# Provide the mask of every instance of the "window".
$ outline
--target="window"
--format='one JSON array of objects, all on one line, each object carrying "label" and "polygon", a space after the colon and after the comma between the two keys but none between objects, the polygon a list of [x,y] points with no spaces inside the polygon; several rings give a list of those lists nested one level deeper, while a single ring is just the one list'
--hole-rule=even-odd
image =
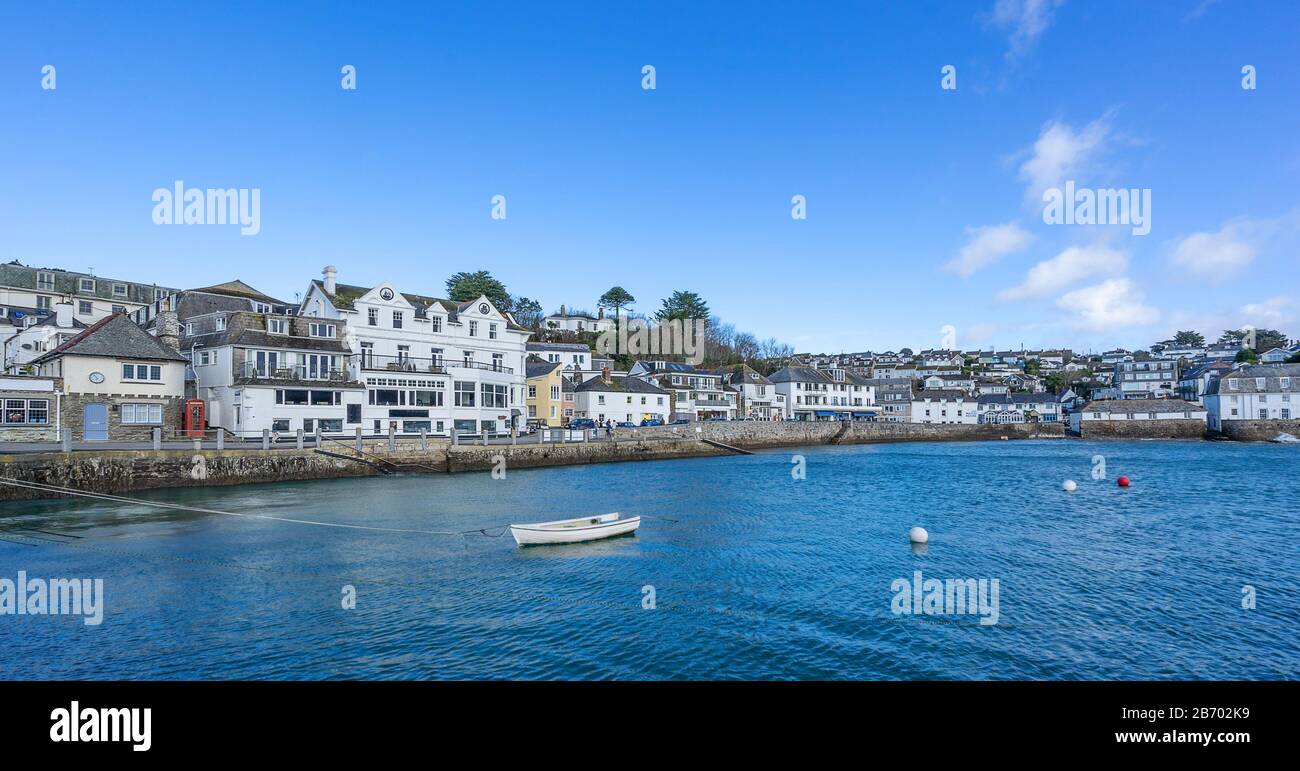
[{"label": "window", "polygon": [[323,323],[309,323],[309,333],[311,337],[332,338],[336,337],[336,328],[333,324]]},{"label": "window", "polygon": [[403,328],[404,315],[402,311],[393,311],[392,316],[392,328],[397,329]]},{"label": "window", "polygon": [[330,419],[321,419],[317,420],[317,430],[322,433],[326,432],[335,433],[341,432],[343,429],[342,419],[334,418]]},{"label": "window", "polygon": [[51,291],[54,289],[54,277],[53,273],[47,272],[38,272],[37,283],[37,289]]},{"label": "window", "polygon": [[1290,419],[1291,413],[1288,408],[1282,408],[1280,412],[1281,414],[1281,419],[1286,420]]},{"label": "window", "polygon": [[1266,420],[1268,415],[1267,409],[1258,409],[1259,420]]},{"label": "window", "polygon": [[489,339],[498,339],[498,325],[495,323],[489,323]]},{"label": "window", "polygon": [[431,331],[436,333],[442,331],[442,320],[440,316],[430,316],[431,327]]},{"label": "window", "polygon": [[504,361],[503,354],[499,353],[493,353],[492,366],[493,370],[499,371],[502,370]]},{"label": "window", "polygon": [[268,314],[272,312],[272,307],[266,304],[262,303],[256,303],[255,301],[254,305],[255,311],[262,314]]},{"label": "window", "polygon": [[368,311],[368,326],[378,326],[379,316],[378,308],[370,308]]},{"label": "window", "polygon": [[83,278],[79,280],[79,290],[83,292],[95,292],[95,282],[93,279]]},{"label": "window", "polygon": [[283,319],[268,319],[267,325],[268,333],[279,335],[287,335],[287,322]]},{"label": "window", "polygon": [[128,363],[123,365],[123,372],[122,379],[129,381],[153,381],[157,382],[162,380],[161,373],[161,365],[132,364]]},{"label": "window", "polygon": [[224,331],[226,328],[226,318],[223,316],[217,316],[215,319],[215,331]]},{"label": "window", "polygon": [[124,314],[127,312],[125,306],[114,304],[111,309],[112,314]]},{"label": "window", "polygon": [[51,297],[43,295],[37,295],[37,310],[49,310],[51,306]]},{"label": "window", "polygon": [[489,408],[493,407],[498,408],[505,408],[507,405],[507,386],[495,384],[481,383],[482,399],[482,407]]},{"label": "window", "polygon": [[121,424],[125,425],[162,424],[162,404],[132,404],[128,403],[120,405]]},{"label": "window", "polygon": [[474,352],[472,351],[466,350],[462,352],[463,356],[463,365],[468,368],[472,368],[474,365]]},{"label": "window", "polygon": [[342,393],[331,391],[320,391],[314,390],[310,392],[310,405],[321,405],[332,406],[342,403]]},{"label": "window", "polygon": [[478,325],[478,321],[471,320],[469,323],[469,336],[477,336]]},{"label": "window", "polygon": [[91,302],[87,301],[79,301],[78,306],[78,313],[81,315],[91,315],[93,312],[93,307]]},{"label": "window", "polygon": [[528,399],[535,399],[537,395],[537,387],[530,385],[528,388]]},{"label": "window", "polygon": [[114,283],[112,286],[112,294],[116,297],[124,297],[128,296],[128,286],[124,283]]},{"label": "window", "polygon": [[552,400],[556,400],[560,399],[560,386],[556,385],[552,385],[550,389],[550,397]]},{"label": "window", "polygon": [[4,411],[0,416],[4,425],[44,425],[49,423],[49,401],[45,399],[6,399],[4,403]]},{"label": "window", "polygon": [[273,419],[271,425],[271,431],[274,433],[286,433],[290,431],[290,420],[286,418],[280,418],[278,419]]},{"label": "window", "polygon": [[410,391],[410,397],[408,402],[411,406],[422,407],[441,407],[444,403],[444,396],[441,391],[421,390]]},{"label": "window", "polygon": [[212,365],[212,352],[207,350],[198,351],[198,359],[197,364],[201,366]]},{"label": "window", "polygon": [[536,405],[528,405],[528,418],[536,418],[537,413],[536,412]]},{"label": "window", "polygon": [[293,405],[307,405],[309,402],[309,392],[304,389],[284,389],[276,391],[276,404]]},{"label": "window", "polygon": [[475,383],[470,381],[454,381],[454,405],[460,407],[474,407],[476,394],[475,387]]}]

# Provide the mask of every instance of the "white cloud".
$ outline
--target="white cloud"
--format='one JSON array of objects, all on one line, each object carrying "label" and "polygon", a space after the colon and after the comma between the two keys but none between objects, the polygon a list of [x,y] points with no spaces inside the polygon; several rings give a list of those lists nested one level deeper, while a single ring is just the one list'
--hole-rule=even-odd
[{"label": "white cloud", "polygon": [[1256,255],[1256,246],[1252,243],[1250,224],[1244,221],[1227,224],[1215,233],[1197,232],[1183,239],[1174,246],[1172,262],[1198,278],[1219,282],[1232,276],[1250,263]]},{"label": "white cloud", "polygon": [[989,21],[993,26],[1008,32],[1009,42],[1008,59],[1019,58],[1028,52],[1050,25],[1055,9],[1064,3],[1064,0],[997,0],[990,16]]},{"label": "white cloud", "polygon": [[1108,139],[1112,138],[1111,113],[1107,113],[1078,130],[1064,122],[1050,121],[1044,125],[1032,147],[1028,149],[1029,157],[1019,168],[1019,177],[1026,185],[1026,198],[1033,203],[1041,203],[1043,191],[1049,188],[1062,186],[1066,180],[1072,178],[1085,168],[1089,161],[1095,158]]},{"label": "white cloud", "polygon": [[1244,321],[1238,327],[1248,324],[1258,328],[1279,328],[1290,322],[1294,317],[1290,310],[1294,305],[1294,301],[1287,297],[1279,296],[1268,299],[1261,303],[1251,303],[1244,306],[1239,310],[1240,318]]},{"label": "white cloud", "polygon": [[966,229],[969,239],[955,258],[945,265],[945,269],[959,274],[964,277],[969,276],[1004,256],[1025,249],[1034,237],[1015,222],[1005,224]]},{"label": "white cloud", "polygon": [[1126,277],[1108,280],[1100,284],[1079,289],[1061,296],[1055,303],[1059,308],[1078,314],[1076,326],[1083,329],[1100,330],[1154,324],[1160,316],[1158,309],[1142,304],[1143,296]]},{"label": "white cloud", "polygon": [[1069,247],[1052,259],[1040,262],[1030,269],[1020,285],[1003,291],[998,296],[1000,300],[1023,300],[1049,295],[1081,279],[1096,275],[1113,275],[1121,273],[1127,268],[1128,259],[1125,253],[1103,245]]}]

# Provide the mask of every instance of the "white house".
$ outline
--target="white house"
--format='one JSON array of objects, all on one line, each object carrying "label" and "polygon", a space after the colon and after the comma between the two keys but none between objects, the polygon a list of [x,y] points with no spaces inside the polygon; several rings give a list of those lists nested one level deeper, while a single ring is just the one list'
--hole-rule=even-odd
[{"label": "white house", "polygon": [[911,402],[910,423],[964,424],[977,424],[979,420],[977,400],[967,395],[963,390],[937,390],[925,389],[916,392]]},{"label": "white house", "polygon": [[1046,393],[1018,393],[1014,394],[982,394],[977,399],[977,423],[1001,424],[1033,422],[1057,422],[1061,420],[1062,408],[1056,396]]},{"label": "white house", "polygon": [[[526,346],[526,352],[548,362],[560,363],[566,372],[579,371],[592,371],[593,361],[593,355],[589,345],[574,343],[528,342]],[[595,372],[600,373],[599,368]]]},{"label": "white house", "polygon": [[10,327],[14,331],[54,313],[54,306],[62,302],[71,304],[74,317],[86,325],[117,313],[129,313],[174,291],[165,287],[51,268],[33,268],[14,261],[0,265],[0,326]]},{"label": "white house", "polygon": [[1208,425],[1211,430],[1220,431],[1225,422],[1251,420],[1293,420],[1300,416],[1300,364],[1282,364],[1278,365],[1245,365],[1229,371],[1210,383],[1204,396],[1205,407],[1208,412]]},{"label": "white house", "polygon": [[[531,333],[493,305],[487,297],[461,302],[402,292],[387,280],[369,288],[337,283],[335,267],[327,266],[321,280],[312,280],[298,313],[302,316],[344,320],[356,377],[366,384],[367,397],[362,409],[362,424],[366,433],[387,433],[390,427],[404,434],[426,429],[435,434],[503,433],[523,425],[526,406],[526,341]],[[416,392],[416,404],[409,403],[410,393]]]},{"label": "white house", "polygon": [[737,394],[737,417],[759,420],[780,420],[785,418],[783,407],[777,404],[777,392],[774,382],[744,363],[715,370],[722,377],[724,388]]},{"label": "white house", "polygon": [[716,372],[697,368],[692,365],[675,362],[638,360],[629,371],[629,376],[642,379],[672,393],[671,420],[684,419],[694,421],[714,419],[731,419],[736,416],[738,395],[724,387],[722,375]]},{"label": "white house", "polygon": [[575,407],[574,417],[594,419],[599,425],[611,420],[617,423],[629,422],[639,425],[648,421],[669,422],[671,399],[668,391],[640,378],[634,377],[613,377],[606,372],[601,376],[589,379],[576,386],[574,391]]},{"label": "white house", "polygon": [[548,315],[543,321],[544,327],[559,331],[576,332],[604,332],[614,328],[614,319],[604,317],[603,308],[599,310],[597,316],[579,312],[570,312],[566,310],[565,306],[561,306],[559,313]]},{"label": "white house", "polygon": [[55,303],[53,314],[43,317],[31,317],[35,323],[17,328],[4,342],[4,370],[12,374],[20,374],[31,370],[30,363],[45,352],[50,351],[79,334],[88,326],[74,317],[72,304],[68,302]]},{"label": "white house", "polygon": [[167,333],[154,338],[123,314],[113,314],[91,325],[70,340],[34,360],[35,375],[62,379],[61,422],[77,440],[148,440],[154,427],[162,428],[165,436],[179,429],[185,385],[185,359],[177,350],[176,321],[172,319]]},{"label": "white house", "polygon": [[818,421],[874,419],[881,411],[875,404],[875,389],[870,379],[841,368],[822,370],[805,367],[792,366],[781,369],[769,376],[777,391],[785,396],[787,417],[794,420]]}]

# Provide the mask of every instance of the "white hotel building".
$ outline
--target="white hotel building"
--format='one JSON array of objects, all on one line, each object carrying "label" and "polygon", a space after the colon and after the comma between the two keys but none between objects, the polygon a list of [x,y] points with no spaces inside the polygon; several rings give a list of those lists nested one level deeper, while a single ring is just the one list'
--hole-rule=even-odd
[{"label": "white hotel building", "polygon": [[526,410],[526,342],[531,333],[498,309],[486,297],[460,302],[402,292],[389,281],[368,288],[336,283],[336,269],[329,265],[323,272],[324,280],[312,280],[299,311],[300,315],[345,320],[353,373],[366,385],[366,398],[362,405],[362,429],[367,433],[416,433],[423,429],[434,435],[504,433],[523,424]]}]

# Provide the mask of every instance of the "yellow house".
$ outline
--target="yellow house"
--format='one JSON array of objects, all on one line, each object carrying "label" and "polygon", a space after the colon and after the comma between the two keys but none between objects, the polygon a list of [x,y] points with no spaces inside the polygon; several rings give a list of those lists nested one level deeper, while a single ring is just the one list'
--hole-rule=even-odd
[{"label": "yellow house", "polygon": [[550,427],[561,427],[564,423],[564,387],[563,368],[561,362],[548,362],[536,356],[530,356],[526,362],[526,402],[528,423]]}]

